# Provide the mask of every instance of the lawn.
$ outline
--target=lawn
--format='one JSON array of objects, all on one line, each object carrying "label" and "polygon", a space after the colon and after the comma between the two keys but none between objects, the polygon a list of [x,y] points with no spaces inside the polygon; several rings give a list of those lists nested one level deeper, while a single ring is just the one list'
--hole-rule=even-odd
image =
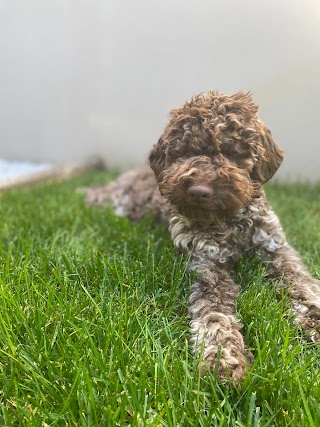
[{"label": "lawn", "polygon": [[[265,278],[265,267],[258,259],[242,260],[237,267],[237,279],[242,288],[237,307],[246,341],[255,356],[255,363],[243,386],[238,389],[217,384],[213,374],[201,379],[198,373],[197,362],[190,353],[187,308],[189,289],[192,278],[185,274],[186,259],[176,258],[167,231],[162,227],[155,227],[151,218],[137,224],[113,216],[111,209],[85,208],[82,195],[75,191],[78,186],[106,181],[104,173],[90,173],[72,181],[7,192],[1,197],[0,282],[0,426],[7,426],[309,426],[320,426],[320,346],[306,342],[298,327],[290,326],[289,305],[286,295],[279,299],[272,284]],[[281,219],[290,241],[300,252],[313,274],[320,277],[320,185],[273,185],[267,187],[268,196]]]}]

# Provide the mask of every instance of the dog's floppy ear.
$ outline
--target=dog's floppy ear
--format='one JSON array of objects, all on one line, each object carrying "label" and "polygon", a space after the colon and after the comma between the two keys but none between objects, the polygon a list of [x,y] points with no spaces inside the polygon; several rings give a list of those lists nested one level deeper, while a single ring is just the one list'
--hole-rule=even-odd
[{"label": "dog's floppy ear", "polygon": [[162,137],[161,136],[158,142],[158,143],[154,145],[150,153],[149,157],[150,165],[154,172],[156,176],[157,177],[158,177],[160,173],[161,173],[165,166],[166,153],[166,149],[168,145],[168,142],[164,141]]},{"label": "dog's floppy ear", "polygon": [[258,145],[258,157],[257,162],[253,170],[252,175],[253,179],[257,180],[263,184],[270,180],[276,172],[281,164],[283,160],[283,152],[278,148],[271,135],[271,133],[268,129],[264,129],[266,130],[261,135],[260,143]]}]

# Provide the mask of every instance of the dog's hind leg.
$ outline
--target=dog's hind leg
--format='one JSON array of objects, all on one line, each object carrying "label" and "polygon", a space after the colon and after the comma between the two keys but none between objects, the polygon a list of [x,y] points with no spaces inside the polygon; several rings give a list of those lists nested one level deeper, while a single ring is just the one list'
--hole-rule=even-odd
[{"label": "dog's hind leg", "polygon": [[84,189],[87,205],[107,206],[110,205],[113,207],[114,211],[117,216],[124,216],[136,221],[141,219],[150,214],[161,221],[168,223],[170,208],[169,204],[165,200],[160,194],[155,176],[151,168],[147,166],[139,169],[131,170],[121,175],[111,183],[101,186]]}]

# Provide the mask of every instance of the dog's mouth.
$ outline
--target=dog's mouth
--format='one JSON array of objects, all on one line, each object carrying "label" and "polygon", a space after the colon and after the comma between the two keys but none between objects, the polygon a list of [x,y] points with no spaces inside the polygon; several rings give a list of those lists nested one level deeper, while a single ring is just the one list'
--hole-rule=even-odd
[{"label": "dog's mouth", "polygon": [[250,178],[248,171],[237,167],[236,165],[229,162],[212,165],[208,159],[206,162],[202,159],[190,159],[181,163],[174,164],[163,171],[159,178],[159,188],[162,195],[181,213],[188,217],[194,218],[212,216],[223,218],[229,217],[233,215],[239,210],[247,206],[255,196],[256,190],[253,182]]},{"label": "dog's mouth", "polygon": [[[241,193],[237,191],[231,192],[226,192],[213,189],[211,193],[206,196],[199,195],[195,196],[190,196],[190,192],[180,191],[176,191],[173,193],[169,193],[163,192],[163,196],[179,211],[179,213],[189,218],[195,219],[206,222],[210,222],[215,218],[223,219],[231,216],[239,210],[249,204],[251,200],[250,194]],[[201,190],[198,191],[202,194]]]},{"label": "dog's mouth", "polygon": [[254,191],[253,187],[247,179],[228,179],[220,178],[211,183],[200,183],[186,185],[178,182],[174,185],[168,185],[168,182],[162,182],[160,186],[160,190],[163,196],[182,214],[190,218],[197,218],[205,220],[214,218],[226,218],[231,216],[241,209],[247,206],[251,201],[253,197]]},{"label": "dog's mouth", "polygon": [[182,211],[194,210],[196,212],[201,210],[202,211],[212,212],[216,215],[220,214],[224,216],[229,215],[249,204],[251,200],[251,195],[247,193],[241,193],[237,191],[231,192],[227,192],[216,190],[207,197],[191,197],[188,193],[183,197],[179,200],[172,198],[170,200],[171,204],[175,205]]}]

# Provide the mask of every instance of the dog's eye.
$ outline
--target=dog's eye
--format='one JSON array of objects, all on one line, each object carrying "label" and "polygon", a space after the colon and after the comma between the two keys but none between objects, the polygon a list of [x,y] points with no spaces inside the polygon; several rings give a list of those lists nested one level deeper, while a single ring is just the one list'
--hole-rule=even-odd
[{"label": "dog's eye", "polygon": [[250,156],[250,149],[248,145],[239,140],[233,141],[235,140],[232,140],[228,141],[224,141],[221,145],[221,151],[224,156],[229,157],[235,159],[239,158],[240,159],[246,158]]}]

